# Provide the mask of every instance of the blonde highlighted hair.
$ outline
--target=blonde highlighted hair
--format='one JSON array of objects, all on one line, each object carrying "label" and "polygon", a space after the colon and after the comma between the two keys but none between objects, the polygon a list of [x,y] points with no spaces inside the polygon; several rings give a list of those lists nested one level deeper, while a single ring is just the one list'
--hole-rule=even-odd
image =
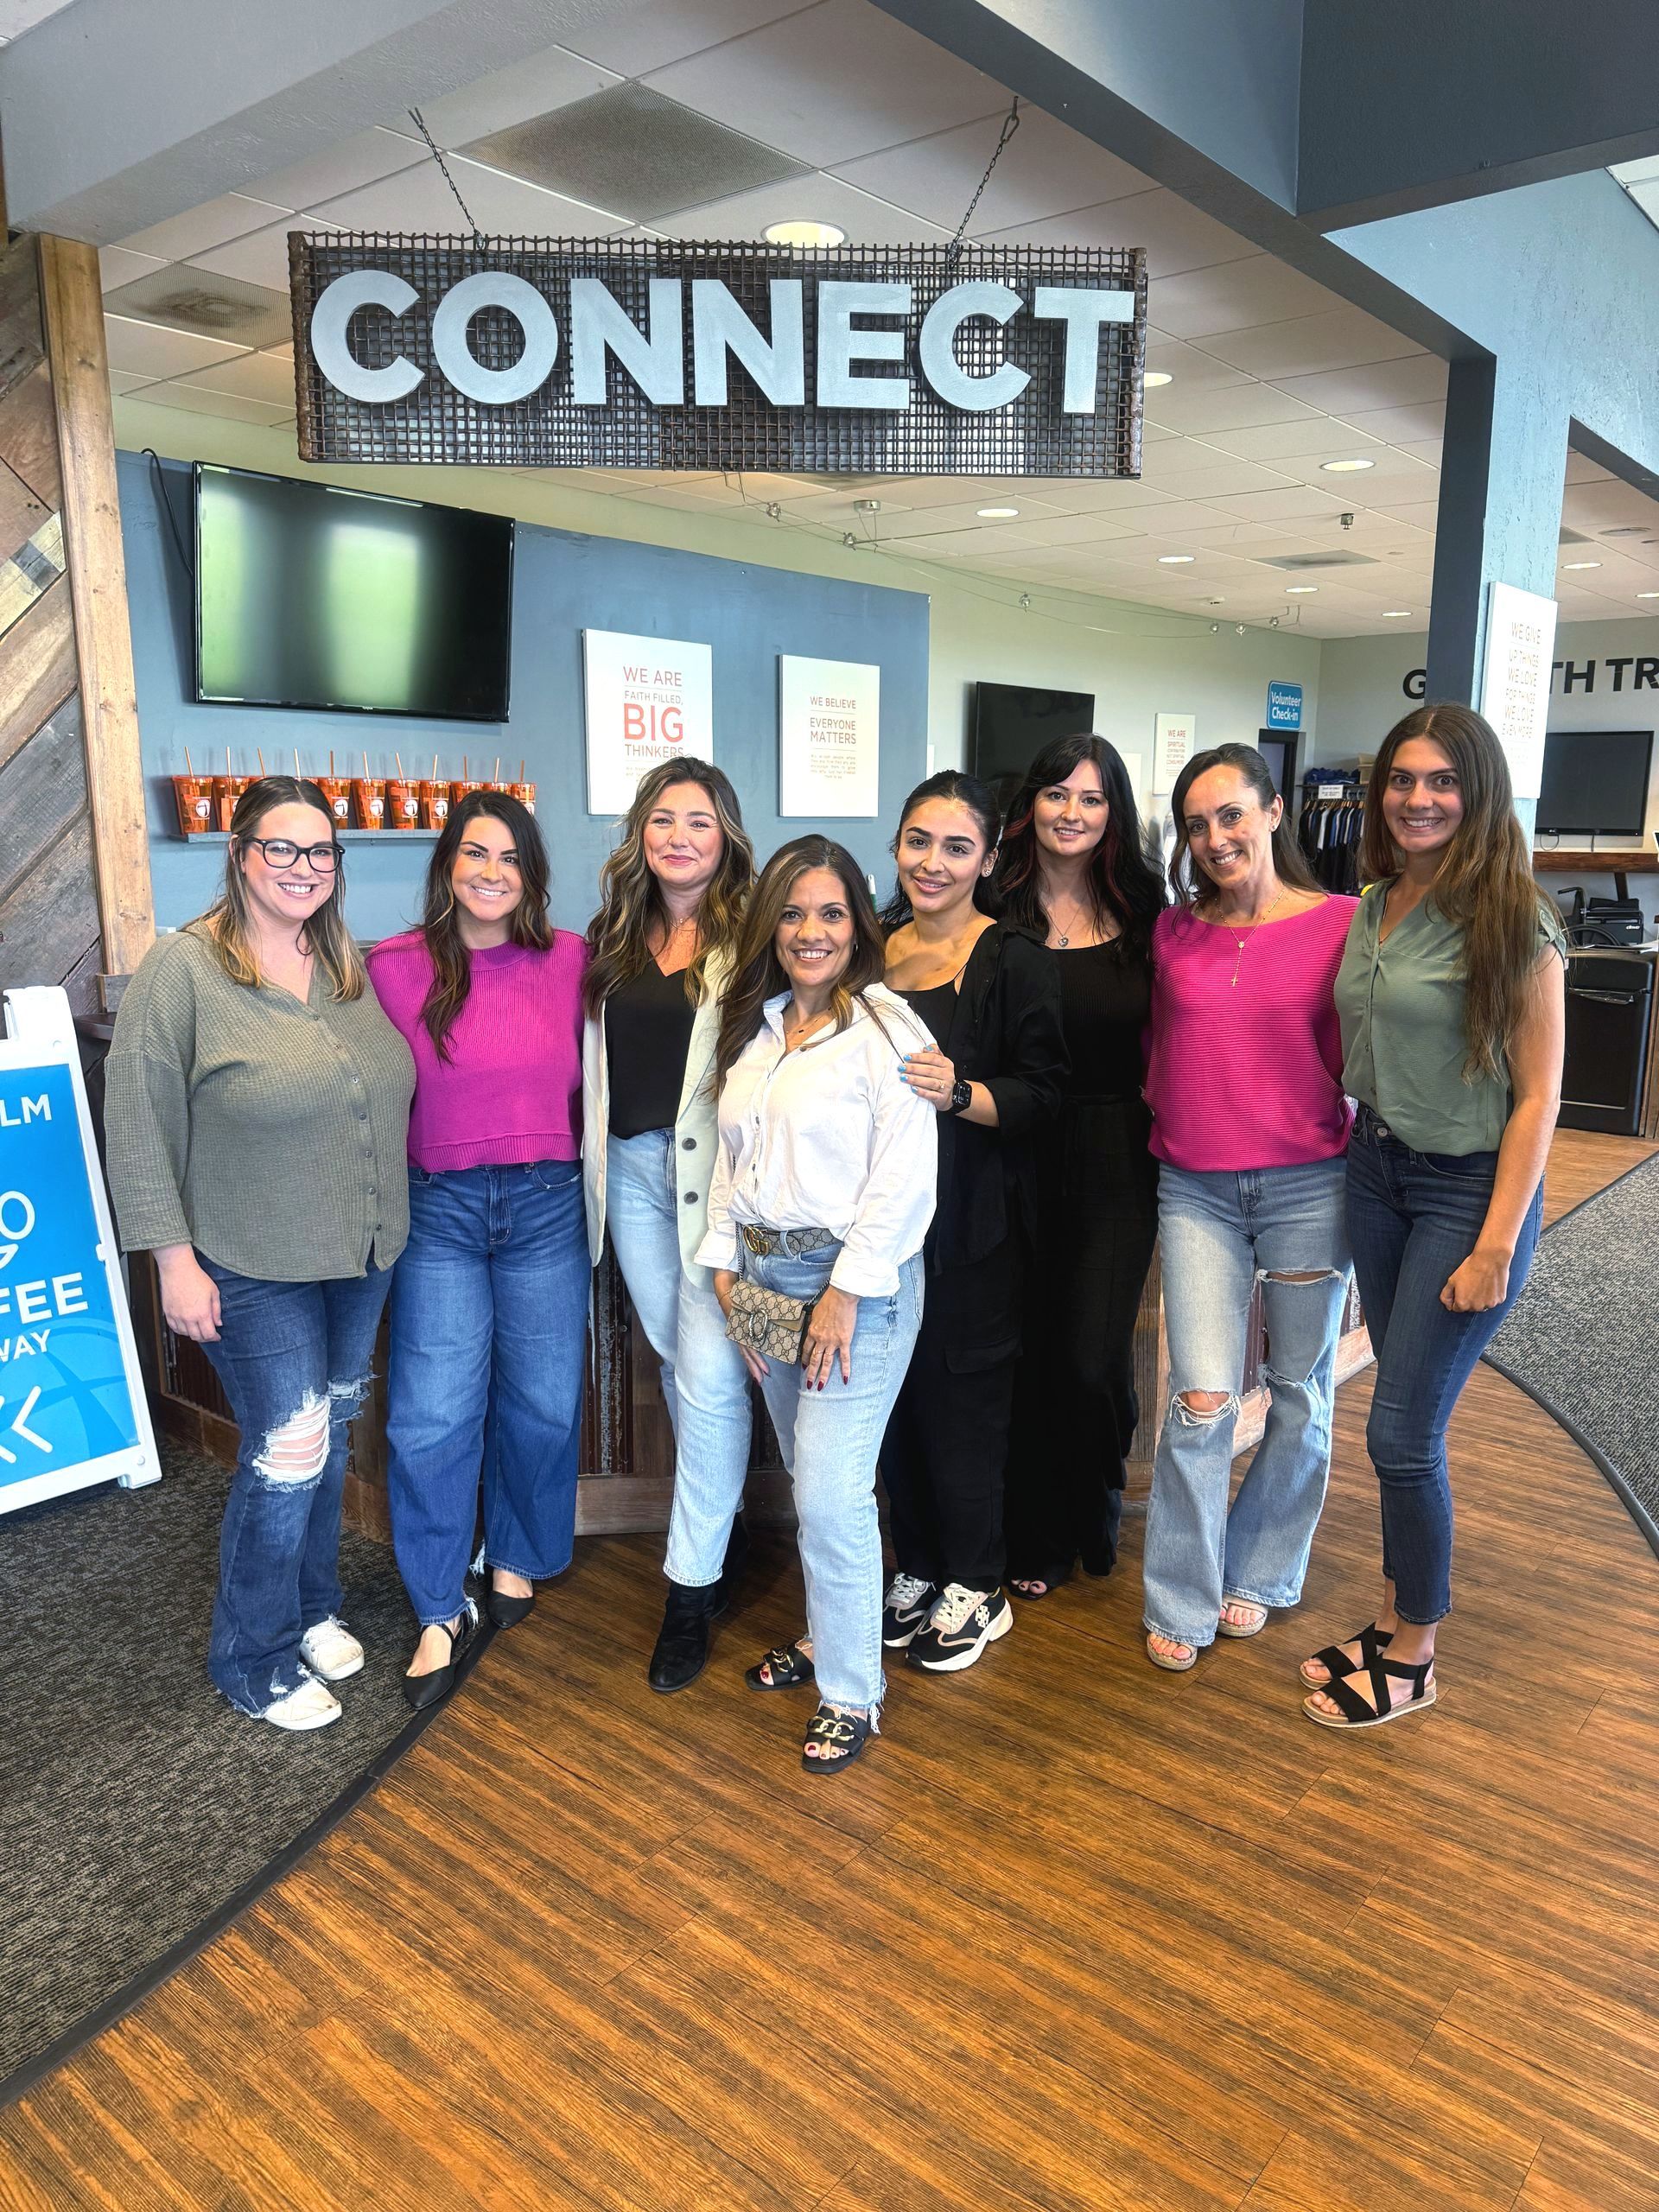
[{"label": "blonde highlighted hair", "polygon": [[[224,885],[213,906],[187,926],[207,941],[226,975],[238,985],[257,988],[263,980],[256,953],[243,864],[248,841],[257,836],[262,819],[279,806],[296,804],[314,808],[329,822],[329,840],[334,841],[332,810],[321,788],[308,779],[270,775],[253,781],[238,802],[232,817]],[[345,870],[341,854],[326,898],[306,919],[302,934],[308,949],[323,968],[336,1001],[355,1001],[362,995],[367,981],[362,957],[345,923],[341,904]]]},{"label": "blonde highlighted hair", "polygon": [[734,952],[755,869],[752,844],[743,827],[740,803],[728,777],[711,763],[692,756],[676,756],[642,774],[624,823],[621,837],[601,871],[601,904],[585,932],[590,959],[582,981],[584,1011],[596,1016],[611,994],[642,973],[653,956],[653,937],[666,937],[671,925],[660,887],[645,858],[645,827],[667,791],[680,784],[692,784],[705,793],[721,831],[722,849],[720,865],[702,896],[697,914],[698,947],[685,973],[684,990],[694,1006],[701,1001],[708,964],[715,955]]}]

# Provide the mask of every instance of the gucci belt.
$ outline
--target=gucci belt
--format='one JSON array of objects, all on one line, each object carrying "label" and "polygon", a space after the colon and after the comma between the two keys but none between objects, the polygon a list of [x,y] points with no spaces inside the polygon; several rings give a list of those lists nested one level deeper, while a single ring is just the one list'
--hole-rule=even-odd
[{"label": "gucci belt", "polygon": [[745,1224],[741,1226],[741,1237],[749,1251],[757,1255],[767,1255],[780,1250],[787,1256],[798,1257],[839,1242],[834,1233],[821,1228],[778,1230],[758,1224]]}]

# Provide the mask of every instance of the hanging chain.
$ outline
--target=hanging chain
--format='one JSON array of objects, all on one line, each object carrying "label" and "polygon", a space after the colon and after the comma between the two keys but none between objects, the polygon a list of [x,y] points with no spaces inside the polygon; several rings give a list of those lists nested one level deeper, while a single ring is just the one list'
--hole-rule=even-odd
[{"label": "hanging chain", "polygon": [[408,111],[437,164],[472,232],[474,243],[481,251],[485,245],[485,238],[470,213],[441,152],[428,129],[419,111],[412,108]]},{"label": "hanging chain", "polygon": [[953,270],[963,251],[967,227],[1004,149],[1020,126],[1020,102],[1016,95],[1002,124],[1001,134],[986,169],[970,200],[947,252],[947,266]]}]

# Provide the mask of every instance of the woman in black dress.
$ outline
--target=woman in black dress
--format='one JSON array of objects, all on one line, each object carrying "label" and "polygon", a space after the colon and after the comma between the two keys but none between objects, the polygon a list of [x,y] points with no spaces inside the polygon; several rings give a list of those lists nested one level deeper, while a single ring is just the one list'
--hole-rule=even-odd
[{"label": "woman in black dress", "polygon": [[1085,734],[1053,741],[1037,757],[1012,804],[993,883],[1005,919],[1040,934],[1057,958],[1070,1069],[1058,1135],[1039,1152],[1039,1227],[1024,1313],[1024,1353],[1016,1394],[1006,1493],[1010,1586],[1024,1598],[1044,1598],[1081,1563],[1090,1574],[1107,1575],[1116,1562],[1126,1457],[1139,1417],[1132,1363],[1136,1316],[1157,1234],[1157,1169],[1148,1148],[1150,1118],[1142,1098],[1143,1042],[1151,1001],[1150,934],[1166,896],[1160,875],[1143,855],[1135,801],[1120,755],[1104,739]]},{"label": "woman in black dress", "polygon": [[894,847],[899,883],[881,920],[888,931],[885,980],[925,1022],[935,1045],[906,1056],[906,1080],[938,1114],[938,1205],[925,1247],[926,1291],[920,1334],[884,1438],[880,1463],[889,1498],[897,1571],[883,1605],[882,1642],[930,1673],[965,1669],[1012,1624],[1004,1591],[1003,1481],[1019,1347],[1021,1284],[1034,1221],[1034,1152],[1052,1128],[1065,1068],[1057,963],[1033,937],[995,920],[981,907],[995,858],[999,818],[991,791],[973,777],[950,770],[927,779],[906,801]]}]

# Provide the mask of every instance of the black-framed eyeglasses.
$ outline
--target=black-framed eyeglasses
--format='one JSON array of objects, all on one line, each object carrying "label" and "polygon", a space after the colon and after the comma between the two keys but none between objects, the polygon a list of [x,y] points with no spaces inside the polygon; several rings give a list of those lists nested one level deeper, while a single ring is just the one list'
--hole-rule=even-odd
[{"label": "black-framed eyeglasses", "polygon": [[316,874],[332,874],[337,870],[340,858],[340,849],[335,842],[322,842],[306,848],[285,839],[248,837],[242,840],[244,846],[258,848],[267,866],[278,869],[291,868],[303,856],[309,863],[312,870]]}]

